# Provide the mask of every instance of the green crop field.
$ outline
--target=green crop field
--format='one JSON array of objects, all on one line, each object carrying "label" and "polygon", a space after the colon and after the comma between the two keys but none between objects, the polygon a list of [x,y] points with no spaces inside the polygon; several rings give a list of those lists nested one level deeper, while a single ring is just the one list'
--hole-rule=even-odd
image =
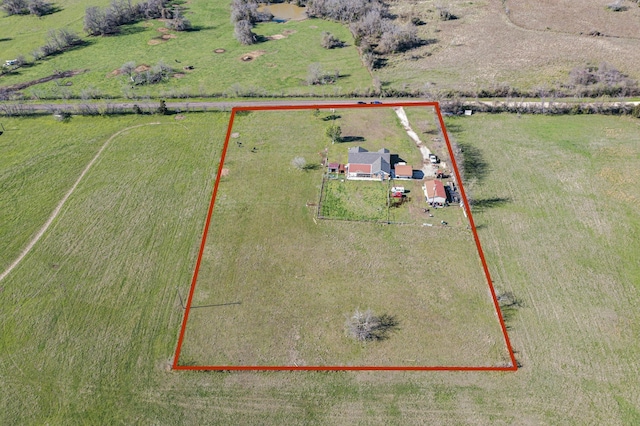
[{"label": "green crop field", "polygon": [[[521,369],[513,373],[425,372],[271,373],[213,373],[168,371],[183,313],[177,293],[188,287],[228,117],[223,113],[189,114],[179,122],[170,117],[74,118],[69,124],[52,122],[50,117],[25,120],[2,120],[7,131],[0,138],[3,264],[9,263],[106,139],[123,128],[159,120],[162,124],[129,130],[114,138],[65,204],[57,219],[18,267],[0,283],[0,424],[132,424],[342,423],[441,424],[637,424],[640,420],[638,347],[639,219],[640,122],[636,119],[600,116],[547,116],[483,115],[446,119],[453,138],[475,157],[474,215],[496,287],[517,297],[522,303],[506,321]],[[281,160],[286,170],[295,155],[316,156],[322,140],[309,140],[308,152],[292,148]],[[310,198],[318,182],[310,173],[290,169],[284,175],[309,177]],[[53,154],[64,149],[64,139],[76,156],[67,164]],[[40,128],[28,142],[11,138],[27,129]],[[34,212],[32,202],[11,207],[13,197],[33,200],[43,211]],[[14,168],[32,157],[39,166],[31,171]],[[229,168],[228,184],[242,165],[240,156]],[[68,136],[59,140],[49,130],[55,125]],[[309,120],[322,135],[326,122]],[[308,217],[296,211],[292,217],[308,221]],[[255,155],[269,154],[266,144]],[[295,202],[293,208],[302,211],[308,208]]]}]

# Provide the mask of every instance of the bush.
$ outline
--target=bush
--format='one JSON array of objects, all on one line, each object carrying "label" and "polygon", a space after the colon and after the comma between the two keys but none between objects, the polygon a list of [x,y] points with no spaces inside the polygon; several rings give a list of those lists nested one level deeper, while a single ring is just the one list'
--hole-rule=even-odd
[{"label": "bush", "polygon": [[307,84],[310,85],[329,84],[333,83],[337,81],[339,76],[339,71],[337,70],[333,73],[328,73],[323,70],[320,63],[313,63],[309,65],[307,79]]},{"label": "bush", "polygon": [[389,332],[394,331],[399,324],[398,320],[393,316],[386,314],[377,317],[370,309],[364,312],[356,309],[355,313],[347,320],[345,325],[347,330],[348,335],[361,342],[376,340],[384,340],[388,338]]},{"label": "bush", "polygon": [[166,17],[169,0],[146,0],[135,5],[131,4],[130,0],[112,0],[111,5],[104,9],[96,7],[90,7],[86,9],[84,21],[84,29],[87,34],[93,36],[115,34],[119,31],[119,26],[134,23],[140,20]]},{"label": "bush", "polygon": [[39,17],[53,12],[53,5],[43,0],[2,0],[0,7],[8,15],[24,15],[31,14]]},{"label": "bush", "polygon": [[172,19],[165,21],[166,27],[176,31],[186,31],[192,28],[190,20],[185,19],[183,14],[181,10],[177,7],[175,7],[172,12]]},{"label": "bush", "polygon": [[65,29],[61,29],[57,30],[50,30],[47,35],[46,44],[32,53],[32,55],[36,61],[55,54],[60,53],[74,46],[82,44],[82,40],[75,32]]},{"label": "bush", "polygon": [[292,160],[292,164],[296,169],[300,170],[304,170],[307,164],[306,165],[306,161],[303,157],[297,156]]},{"label": "bush", "polygon": [[322,33],[321,44],[325,49],[332,49],[338,47],[343,47],[344,45],[345,44],[332,34],[326,31]]}]

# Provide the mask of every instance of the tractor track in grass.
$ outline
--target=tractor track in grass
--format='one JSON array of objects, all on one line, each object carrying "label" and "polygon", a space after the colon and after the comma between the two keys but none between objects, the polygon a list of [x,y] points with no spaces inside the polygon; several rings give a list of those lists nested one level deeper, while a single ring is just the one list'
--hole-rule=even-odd
[{"label": "tractor track in grass", "polygon": [[158,125],[162,123],[158,122],[152,122],[128,127],[120,130],[109,137],[100,148],[96,154],[82,171],[79,177],[57,205],[48,219],[14,261],[9,265],[5,271],[0,274],[0,283],[13,270],[32,249],[39,240],[44,234],[59,214],[67,200],[75,190],[83,178],[113,139],[130,130],[141,127],[151,125]]}]

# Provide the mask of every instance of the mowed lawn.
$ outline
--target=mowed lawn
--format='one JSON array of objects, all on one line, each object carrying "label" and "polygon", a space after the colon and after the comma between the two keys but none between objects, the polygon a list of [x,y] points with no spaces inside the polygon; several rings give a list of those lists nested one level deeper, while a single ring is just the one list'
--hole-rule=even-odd
[{"label": "mowed lawn", "polygon": [[[524,305],[507,322],[521,368],[515,373],[378,372],[320,373],[307,372],[233,373],[169,372],[165,368],[172,357],[183,312],[176,294],[188,287],[226,124],[225,114],[190,114],[182,122],[139,129],[114,140],[53,226],[22,265],[0,284],[0,324],[0,424],[80,423],[107,424],[152,423],[156,424],[259,423],[267,424],[372,423],[405,424],[637,424],[640,420],[638,318],[638,221],[639,120],[598,116],[543,117],[502,115],[481,115],[446,120],[457,142],[475,148],[485,172],[474,189],[476,221],[496,286],[514,293]],[[291,218],[312,229],[303,204],[276,202],[292,206]],[[308,189],[317,183],[312,174],[290,170],[285,175],[309,176]],[[308,264],[292,264],[291,268],[304,271]],[[295,149],[287,155],[312,155]],[[235,171],[229,166],[229,184]],[[283,168],[292,160],[284,157]]]},{"label": "mowed lawn", "polygon": [[[189,319],[181,365],[330,365],[501,366],[507,363],[508,353],[492,303],[471,232],[463,228],[430,228],[417,225],[389,225],[314,219],[316,207],[306,205],[318,201],[322,170],[299,171],[290,163],[296,155],[318,161],[318,153],[331,144],[324,132],[325,123],[310,112],[254,112],[236,118],[233,129],[240,136],[231,142],[224,167],[229,173],[221,181],[195,294],[194,303]],[[360,344],[346,335],[345,320],[357,309],[396,316],[400,325],[385,341]],[[358,117],[358,122],[375,122],[379,115],[394,116],[392,109],[370,110]],[[357,186],[380,185],[383,204],[388,182],[352,182]],[[378,207],[379,200],[370,200],[372,207],[363,202],[363,216]],[[341,124],[349,125],[349,110],[339,111]],[[408,138],[401,132],[396,132],[396,139]],[[370,193],[361,188],[365,201]],[[402,143],[388,141],[396,147]]]},{"label": "mowed lawn", "polygon": [[[81,96],[84,90],[90,89],[109,97],[139,96],[192,97],[223,94],[236,96],[250,92],[279,94],[313,93],[320,95],[332,95],[357,90],[365,91],[371,84],[371,78],[366,68],[362,65],[348,28],[341,24],[317,19],[282,23],[260,23],[253,31],[265,40],[250,46],[242,46],[234,37],[234,28],[230,21],[230,3],[196,0],[183,5],[186,9],[185,17],[194,24],[195,31],[182,32],[166,31],[165,24],[157,19],[122,27],[122,34],[105,37],[87,37],[82,29],[85,8],[91,6],[106,6],[109,1],[80,5],[77,1],[63,0],[55,4],[63,10],[39,19],[29,16],[0,17],[0,48],[3,52],[3,60],[12,59],[21,54],[31,61],[31,52],[44,44],[49,29],[69,28],[83,37],[87,44],[20,69],[15,74],[0,76],[0,86],[25,82],[51,75],[57,70],[81,69],[87,72],[71,78],[36,85],[24,90],[25,95],[38,98],[49,97]],[[154,66],[160,61],[173,68],[179,76],[157,85],[132,87],[128,77],[112,73],[131,61],[139,65]],[[325,71],[332,74],[338,71],[341,76],[336,84],[321,86],[307,86],[308,66],[313,63],[320,63]],[[344,48],[325,50],[320,44],[323,31],[331,32],[347,44]],[[256,55],[254,60],[245,63],[241,58],[252,52]],[[168,34],[174,37],[163,41],[161,36]],[[280,39],[266,39],[277,35],[285,37]],[[224,53],[213,53],[217,49],[224,49]],[[192,66],[193,70],[184,70],[184,66]]]}]

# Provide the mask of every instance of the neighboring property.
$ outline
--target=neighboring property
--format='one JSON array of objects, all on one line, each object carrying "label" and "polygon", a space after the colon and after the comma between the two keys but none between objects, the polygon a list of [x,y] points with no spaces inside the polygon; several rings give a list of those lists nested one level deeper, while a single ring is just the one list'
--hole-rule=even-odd
[{"label": "neighboring property", "polygon": [[390,178],[391,172],[390,151],[384,148],[375,152],[371,152],[361,147],[354,147],[348,149],[348,163],[346,166],[346,173],[347,179],[356,180],[384,180]]},{"label": "neighboring property", "polygon": [[426,200],[429,204],[444,205],[447,200],[446,193],[443,183],[439,180],[429,180],[424,183],[423,187],[426,198]]},{"label": "neighboring property", "polygon": [[413,167],[404,163],[397,163],[394,168],[395,172],[395,178],[398,179],[411,179],[413,176]]}]

